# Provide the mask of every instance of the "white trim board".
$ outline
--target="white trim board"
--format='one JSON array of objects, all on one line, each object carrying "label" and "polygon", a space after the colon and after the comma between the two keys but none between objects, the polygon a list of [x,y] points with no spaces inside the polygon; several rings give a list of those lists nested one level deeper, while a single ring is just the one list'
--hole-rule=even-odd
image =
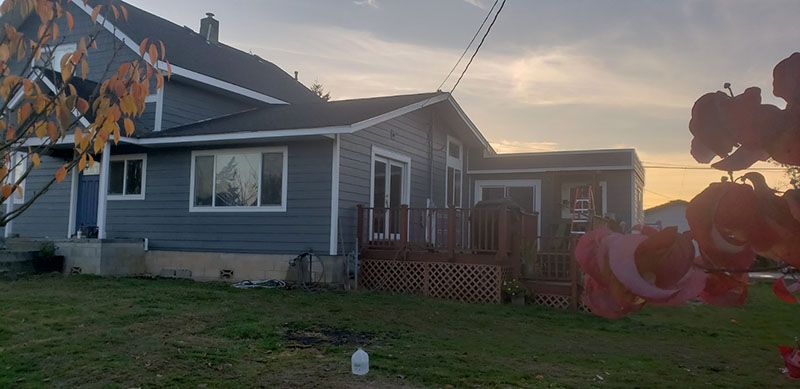
[{"label": "white trim board", "polygon": [[338,255],[338,233],[339,211],[340,162],[340,135],[336,134],[334,138],[332,149],[331,188],[331,205],[329,255]]},{"label": "white trim board", "polygon": [[542,168],[520,169],[490,169],[468,170],[467,174],[473,175],[478,174],[503,174],[526,173],[540,173],[551,172],[574,171],[601,171],[632,170],[633,166],[582,166],[580,167],[562,167]]},{"label": "white trim board", "polygon": [[[183,68],[174,64],[170,64],[172,74],[181,76],[204,84],[209,85],[237,94],[272,104],[287,104],[287,102],[225,81]],[[105,19],[102,15],[98,15],[96,21],[134,52],[136,56],[142,57],[146,62],[151,63],[148,59],[140,55],[138,43],[133,40],[109,21]],[[90,16],[93,10],[88,4],[84,4],[84,0],[72,0],[73,3]],[[151,64],[162,70],[166,70],[167,66],[165,62],[158,60],[156,64]]]}]

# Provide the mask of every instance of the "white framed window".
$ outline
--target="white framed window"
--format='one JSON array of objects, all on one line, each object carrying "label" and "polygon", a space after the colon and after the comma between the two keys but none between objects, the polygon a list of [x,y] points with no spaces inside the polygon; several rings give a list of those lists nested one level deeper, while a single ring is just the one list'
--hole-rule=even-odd
[{"label": "white framed window", "polygon": [[[582,186],[587,186],[592,185],[588,182],[567,182],[561,184],[561,218],[566,219],[572,219],[572,211],[574,207],[576,199],[576,189]],[[607,203],[607,181],[601,181],[597,183],[601,189],[599,191],[595,189],[593,193],[594,207],[598,214],[602,216],[606,216],[608,212]]]},{"label": "white framed window", "polygon": [[463,146],[461,142],[454,138],[448,135],[447,137],[446,174],[445,188],[446,198],[446,207],[461,207],[463,198]]},{"label": "white framed window", "polygon": [[238,149],[226,149],[199,151],[192,151],[189,212],[286,212],[287,206],[288,148],[284,147],[273,147]]},{"label": "white framed window", "polygon": [[145,199],[146,178],[146,154],[130,154],[126,155],[118,155],[112,156],[109,162],[108,183],[108,200],[141,200]]},{"label": "white framed window", "polygon": [[61,61],[64,56],[72,53],[77,50],[77,45],[74,43],[63,43],[55,47],[49,46],[43,47],[40,59],[34,65],[45,67],[56,72],[61,72]]},{"label": "white framed window", "polygon": [[526,213],[541,212],[541,180],[535,179],[511,179],[507,180],[477,180],[475,183],[475,203],[485,200],[490,200],[511,199],[521,207]]}]

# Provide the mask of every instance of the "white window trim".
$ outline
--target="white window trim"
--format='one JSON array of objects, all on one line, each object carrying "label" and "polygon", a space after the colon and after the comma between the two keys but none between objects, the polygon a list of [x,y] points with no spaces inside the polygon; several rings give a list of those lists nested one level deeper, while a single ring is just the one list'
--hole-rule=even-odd
[{"label": "white window trim", "polygon": [[[602,208],[601,216],[605,216],[608,212],[608,190],[607,192],[608,186],[607,181],[598,181],[598,186],[599,184],[601,188],[602,198],[602,204],[600,204]],[[560,199],[562,203],[564,199],[563,197],[564,195],[563,191],[565,186],[572,186],[589,185],[591,184],[584,181],[572,181],[568,182],[562,182],[560,190]],[[563,208],[559,214],[563,219]]]},{"label": "white window trim", "polygon": [[[117,155],[111,156],[109,162],[124,161],[123,178],[123,194],[108,194],[106,199],[110,201],[133,200],[144,200],[146,191],[147,161],[147,154],[123,154],[121,155]],[[127,160],[142,160],[142,165],[141,194],[124,194],[127,183]]]},{"label": "white window trim", "polygon": [[[12,203],[16,205],[23,204],[25,203],[26,190],[26,184],[27,178],[26,180],[21,181],[16,191],[11,195]],[[22,174],[27,168],[28,161],[27,158],[23,152],[12,152],[11,162],[12,166],[16,167],[16,165],[19,161],[20,158],[24,159],[21,166],[25,166],[24,167]],[[15,169],[14,172],[8,175],[15,181],[19,178],[16,175],[17,171]]]},{"label": "white window trim", "polygon": [[542,236],[542,213],[541,209],[542,205],[542,181],[539,179],[510,179],[506,180],[477,180],[474,182],[475,190],[475,204],[482,200],[482,188],[489,188],[526,187],[534,187],[534,199],[533,210],[539,215],[537,218],[537,230],[539,235]]},{"label": "white window trim", "polygon": [[[446,156],[445,181],[445,190],[444,194],[445,200],[444,206],[448,208],[450,199],[448,197],[450,182],[448,175],[448,168],[458,169],[461,173],[461,190],[458,194],[459,198],[459,207],[464,207],[464,200],[463,196],[464,188],[464,178],[465,174],[464,167],[464,150],[463,143],[459,140],[447,134],[447,143],[445,148]],[[458,145],[460,149],[459,158],[455,158],[450,155],[450,141]]]},{"label": "white window trim", "polygon": [[[277,147],[243,148],[228,148],[208,150],[196,150],[191,152],[190,186],[189,201],[189,212],[210,213],[273,212],[287,212],[288,180],[288,146],[279,146]],[[195,162],[197,156],[215,156],[214,173],[216,175],[216,156],[220,155],[240,153],[275,153],[279,152],[283,154],[282,189],[281,205],[251,206],[218,207],[210,206],[194,206],[195,182]],[[258,172],[259,186],[259,191],[258,200],[260,203],[261,189],[261,180],[263,163],[260,163]],[[212,186],[212,199],[215,195],[214,185]],[[212,182],[217,181],[212,176]]]},{"label": "white window trim", "polygon": [[[54,53],[61,50],[75,52],[77,49],[77,43],[62,43],[55,46],[47,45],[42,47],[42,56],[46,55],[51,58],[50,67],[47,69],[57,72],[61,73],[60,62],[60,58],[52,53]],[[32,59],[31,68],[35,67],[37,59]],[[76,66],[73,70],[73,74],[78,69]],[[58,69],[55,68],[58,66]]]},{"label": "white window trim", "polygon": [[398,162],[405,164],[404,175],[404,185],[401,204],[406,205],[410,205],[411,171],[411,159],[409,156],[373,145],[371,150],[370,169],[370,174],[369,178],[370,184],[370,207],[375,208],[374,201],[374,173],[375,163],[376,157],[386,158]]}]

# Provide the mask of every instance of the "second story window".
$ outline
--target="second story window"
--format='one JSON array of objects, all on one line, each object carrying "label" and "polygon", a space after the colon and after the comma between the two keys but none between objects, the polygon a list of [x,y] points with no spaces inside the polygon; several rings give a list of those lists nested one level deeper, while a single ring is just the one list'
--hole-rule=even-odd
[{"label": "second story window", "polygon": [[77,44],[61,44],[55,47],[48,46],[43,48],[40,59],[36,61],[35,65],[49,69],[60,73],[62,69],[61,62],[64,57],[74,52],[77,48]]}]

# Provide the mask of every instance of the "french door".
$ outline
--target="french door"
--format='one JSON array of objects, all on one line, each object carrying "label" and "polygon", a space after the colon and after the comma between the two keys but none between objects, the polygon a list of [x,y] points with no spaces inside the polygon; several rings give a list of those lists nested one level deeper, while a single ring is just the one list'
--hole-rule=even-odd
[{"label": "french door", "polygon": [[371,229],[374,240],[398,240],[400,231],[399,216],[399,209],[402,204],[407,190],[406,186],[407,164],[402,162],[375,155],[373,164],[372,191],[371,205],[373,209],[372,224]]}]

